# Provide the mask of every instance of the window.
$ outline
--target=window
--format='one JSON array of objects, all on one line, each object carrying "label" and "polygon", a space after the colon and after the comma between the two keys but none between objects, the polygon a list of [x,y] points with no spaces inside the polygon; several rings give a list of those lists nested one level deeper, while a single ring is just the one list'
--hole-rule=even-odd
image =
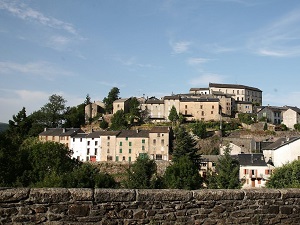
[{"label": "window", "polygon": [[110,140],[110,136],[107,136],[107,139]]},{"label": "window", "polygon": [[142,146],[142,150],[145,150],[145,146]]},{"label": "window", "polygon": [[130,148],[129,150],[129,154],[131,154],[132,150]]},{"label": "window", "polygon": [[122,146],[122,142],[121,141],[119,145]]},{"label": "window", "polygon": [[185,105],[185,109],[187,109],[187,105]]},{"label": "window", "polygon": [[211,114],[213,114],[213,111],[211,111]]},{"label": "window", "polygon": [[164,146],[164,139],[161,140],[161,145]]},{"label": "window", "polygon": [[75,142],[75,138],[73,138],[73,142]]},{"label": "window", "polygon": [[107,149],[107,153],[110,153],[110,149]]},{"label": "window", "polygon": [[122,160],[125,161],[125,156],[124,157],[123,155]]},{"label": "window", "polygon": [[160,133],[157,133],[157,137],[160,137]]},{"label": "window", "polygon": [[145,143],[145,139],[142,139],[142,143]]},{"label": "window", "polygon": [[88,141],[87,143],[88,147],[90,145],[90,141]]},{"label": "window", "polygon": [[90,148],[87,148],[87,155],[91,154],[90,153]]},{"label": "window", "polygon": [[156,145],[156,139],[153,140],[153,145]]},{"label": "window", "polygon": [[80,142],[82,142],[82,138],[80,138]]},{"label": "window", "polygon": [[129,146],[132,146],[132,142],[129,142]]},{"label": "window", "polygon": [[116,161],[119,161],[119,156],[116,156]]},{"label": "window", "polygon": [[157,154],[156,156],[156,160],[162,160],[162,155],[161,154]]},{"label": "window", "polygon": [[200,105],[200,109],[203,109],[203,105]]},{"label": "window", "polygon": [[128,138],[128,137],[126,137],[125,139],[127,142]]},{"label": "window", "polygon": [[122,153],[122,149],[119,149],[119,153]]},{"label": "window", "polygon": [[131,157],[128,157],[128,161],[131,162]]},{"label": "window", "polygon": [[214,105],[212,105],[212,109],[214,109]]},{"label": "window", "polygon": [[107,146],[110,146],[110,142],[107,142]]},{"label": "window", "polygon": [[204,111],[201,111],[201,115],[204,116]]},{"label": "window", "polygon": [[97,155],[97,148],[95,148],[95,155]]},{"label": "window", "polygon": [[98,141],[95,141],[95,145],[98,145]]}]

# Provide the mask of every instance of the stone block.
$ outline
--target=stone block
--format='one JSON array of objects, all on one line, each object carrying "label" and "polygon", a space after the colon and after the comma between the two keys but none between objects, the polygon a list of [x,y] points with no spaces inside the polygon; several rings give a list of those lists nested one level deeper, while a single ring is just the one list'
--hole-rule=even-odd
[{"label": "stone block", "polygon": [[175,201],[181,201],[186,202],[190,201],[193,197],[193,193],[190,191],[184,190],[168,189],[170,190],[161,189],[163,190],[155,189],[141,189],[137,190],[137,201],[147,201],[157,202],[157,201],[161,202],[170,201],[168,202]]},{"label": "stone block", "polygon": [[28,188],[16,188],[12,189],[8,188],[10,189],[0,189],[0,203],[14,202],[26,199],[27,197],[28,199],[30,189]]},{"label": "stone block", "polygon": [[245,194],[245,199],[248,200],[255,200],[272,199],[276,199],[281,197],[281,194],[279,190],[275,189],[267,189],[263,188],[265,189],[246,189],[244,190]]},{"label": "stone block", "polygon": [[281,197],[283,200],[291,198],[297,199],[295,198],[300,198],[300,189],[296,188],[290,188],[288,189],[279,189],[280,193],[281,193]]},{"label": "stone block", "polygon": [[90,211],[90,207],[89,205],[85,205],[84,203],[84,205],[72,204],[73,205],[69,205],[69,215],[79,217],[84,217],[88,216]]},{"label": "stone block", "polygon": [[92,201],[94,196],[92,195],[94,194],[93,189],[83,188],[70,188],[72,189],[68,189],[70,193],[71,197],[72,200],[75,201]]},{"label": "stone block", "polygon": [[94,198],[96,203],[103,202],[128,202],[135,201],[136,199],[136,195],[135,190],[127,189],[95,189],[94,192]]},{"label": "stone block", "polygon": [[223,200],[243,200],[245,195],[243,191],[242,190],[230,189],[232,190],[214,189],[203,190],[198,190],[193,192],[195,200],[202,201],[212,200],[216,201]]},{"label": "stone block", "polygon": [[31,189],[28,200],[34,203],[57,203],[68,202],[70,199],[70,191],[69,193],[68,189],[62,188],[34,188],[32,189]]}]

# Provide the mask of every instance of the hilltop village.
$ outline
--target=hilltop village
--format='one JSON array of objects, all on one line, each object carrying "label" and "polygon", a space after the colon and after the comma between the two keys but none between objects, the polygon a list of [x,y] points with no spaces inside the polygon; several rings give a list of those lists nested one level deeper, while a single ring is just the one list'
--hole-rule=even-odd
[{"label": "hilltop village", "polygon": [[[175,109],[184,124],[189,124],[198,121],[214,124],[216,128],[211,128],[205,137],[194,136],[198,143],[198,148],[202,155],[200,173],[204,178],[209,169],[214,171],[214,165],[228,145],[231,150],[230,154],[240,162],[239,180],[243,180],[243,188],[263,187],[275,168],[292,161],[300,158],[300,137],[295,130],[296,125],[300,123],[300,108],[288,106],[262,106],[262,89],[243,85],[209,83],[208,88],[191,88],[187,94],[175,94],[161,98],[147,97],[136,98],[139,103],[139,109],[146,117],[148,126],[134,126],[126,130],[106,130],[92,124],[88,126],[79,128],[47,128],[39,134],[40,141],[52,141],[62,143],[69,147],[73,153],[72,157],[84,162],[119,162],[128,163],[135,162],[138,157],[148,156],[157,162],[169,162],[172,158],[171,150],[173,134],[173,123],[170,119],[171,112]],[[97,118],[96,122],[105,120],[110,124],[112,116],[121,110],[125,113],[130,111],[132,97],[114,100],[111,114],[105,114],[105,106],[103,102],[94,102],[85,106],[85,118],[87,122]],[[227,124],[232,124],[232,121],[238,121],[238,131],[223,132]],[[218,140],[213,143],[205,140]]]}]

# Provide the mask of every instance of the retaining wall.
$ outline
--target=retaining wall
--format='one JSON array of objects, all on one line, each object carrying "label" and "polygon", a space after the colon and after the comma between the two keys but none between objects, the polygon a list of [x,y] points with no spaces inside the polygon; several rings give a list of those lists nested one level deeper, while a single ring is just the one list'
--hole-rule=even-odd
[{"label": "retaining wall", "polygon": [[48,189],[22,188],[15,189],[7,188],[0,188],[0,224],[118,224],[122,225],[147,224],[231,224],[300,224],[300,189],[262,189],[240,190],[199,190],[195,191],[177,190],[139,190],[117,189],[63,189],[52,188]]}]

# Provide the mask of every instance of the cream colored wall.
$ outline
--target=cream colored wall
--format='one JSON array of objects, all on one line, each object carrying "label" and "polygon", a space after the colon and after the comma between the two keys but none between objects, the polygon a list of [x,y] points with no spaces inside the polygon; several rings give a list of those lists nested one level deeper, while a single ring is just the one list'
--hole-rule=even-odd
[{"label": "cream colored wall", "polygon": [[[113,161],[136,161],[136,160],[140,153],[148,153],[148,138],[146,137],[131,137],[125,138],[117,137],[116,142],[115,156],[115,160]],[[122,149],[122,152],[120,152],[120,149]],[[131,154],[129,150],[129,149],[131,149]],[[143,142],[144,139],[144,144]]]},{"label": "cream colored wall", "polygon": [[170,113],[170,111],[173,105],[174,105],[177,111],[178,114],[179,112],[180,104],[179,99],[174,99],[168,100],[170,99],[165,99],[164,102],[164,111],[166,120],[168,120],[168,117]]},{"label": "cream colored wall", "polygon": [[151,159],[156,159],[156,155],[162,155],[162,160],[169,160],[169,133],[150,133],[149,136],[149,155]]},{"label": "cream colored wall", "polygon": [[180,105],[180,113],[182,113],[184,115],[190,115],[191,113],[192,117],[187,117],[187,120],[202,120],[206,121],[213,120],[218,120],[220,119],[219,110],[219,102],[181,102]]},{"label": "cream colored wall", "polygon": [[[115,161],[116,143],[116,136],[100,136],[100,152],[101,150],[100,157],[100,161]],[[107,156],[111,157],[111,160],[108,160]]]}]

